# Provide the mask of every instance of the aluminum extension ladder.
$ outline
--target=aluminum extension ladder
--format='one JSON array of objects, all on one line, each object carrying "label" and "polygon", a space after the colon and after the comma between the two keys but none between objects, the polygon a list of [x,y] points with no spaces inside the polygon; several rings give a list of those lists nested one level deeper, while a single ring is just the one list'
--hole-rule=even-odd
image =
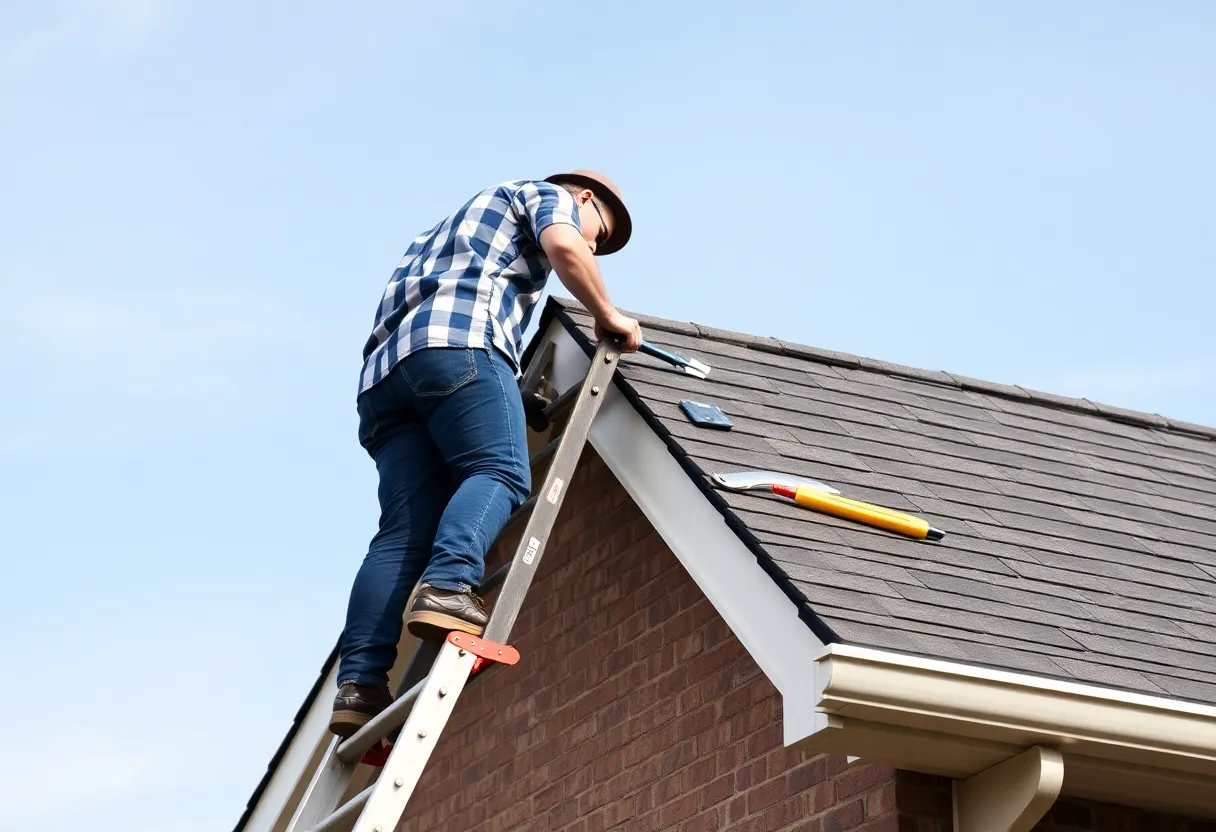
[{"label": "aluminum extension ladder", "polygon": [[[506,644],[549,538],[570,481],[620,356],[619,348],[607,338],[600,343],[584,380],[544,406],[541,426],[573,405],[565,429],[530,459],[533,466],[553,458],[540,488],[509,518],[506,529],[525,514],[529,518],[512,559],[482,582],[477,591],[483,596],[501,586],[482,638],[453,632],[442,642],[420,641],[401,682],[394,703],[347,739],[333,737],[285,832],[335,832],[352,828],[356,832],[394,832],[462,690],[474,675],[491,663],[515,664],[519,654]],[[383,766],[373,784],[338,807],[364,755]],[[521,384],[526,400],[541,382],[542,368],[552,364],[552,345],[534,359]],[[401,729],[385,759],[374,757],[397,728]],[[536,410],[529,414],[529,425],[536,427]]]}]

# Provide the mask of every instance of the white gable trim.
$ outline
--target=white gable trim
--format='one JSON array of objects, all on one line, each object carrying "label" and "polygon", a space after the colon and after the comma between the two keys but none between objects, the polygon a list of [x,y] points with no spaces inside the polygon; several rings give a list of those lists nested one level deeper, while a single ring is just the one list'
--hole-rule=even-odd
[{"label": "white gable trim", "polygon": [[[786,739],[790,743],[826,725],[826,717],[818,715],[807,694],[816,689],[813,658],[825,647],[799,618],[795,604],[759,566],[754,555],[726,525],[723,518],[675,460],[667,447],[614,385],[609,390],[590,431],[590,443],[765,674],[783,696]],[[591,360],[559,321],[544,336],[555,343],[555,386],[562,390],[582,381]]]}]

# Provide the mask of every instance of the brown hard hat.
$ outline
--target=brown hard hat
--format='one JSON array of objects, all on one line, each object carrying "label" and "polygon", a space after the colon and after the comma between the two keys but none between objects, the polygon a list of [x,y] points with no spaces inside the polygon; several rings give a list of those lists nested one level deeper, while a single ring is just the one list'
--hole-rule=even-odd
[{"label": "brown hard hat", "polygon": [[547,177],[545,181],[553,183],[568,183],[588,188],[608,207],[613,216],[613,226],[609,238],[595,250],[597,255],[605,255],[613,253],[623,248],[630,238],[632,230],[631,218],[618,189],[616,185],[604,175],[591,170],[580,169]]}]

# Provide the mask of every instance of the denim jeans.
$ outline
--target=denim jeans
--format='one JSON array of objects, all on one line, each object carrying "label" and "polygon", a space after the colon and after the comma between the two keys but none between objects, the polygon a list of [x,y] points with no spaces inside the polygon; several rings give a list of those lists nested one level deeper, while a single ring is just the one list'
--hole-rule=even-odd
[{"label": "denim jeans", "polygon": [[340,649],[339,683],[383,684],[394,661],[408,596],[419,579],[443,590],[465,591],[478,586],[483,576],[485,555],[511,513],[527,499],[531,488],[524,411],[514,373],[503,356],[493,349],[427,348],[409,354],[379,383],[358,398],[359,441],[375,461],[379,476],[380,523],[353,584]]}]

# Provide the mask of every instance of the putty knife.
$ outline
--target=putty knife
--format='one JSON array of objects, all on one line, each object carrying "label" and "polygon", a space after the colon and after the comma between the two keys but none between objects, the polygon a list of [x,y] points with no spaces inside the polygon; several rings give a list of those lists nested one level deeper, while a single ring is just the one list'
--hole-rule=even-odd
[{"label": "putty knife", "polygon": [[740,471],[727,473],[713,473],[711,477],[713,481],[724,489],[734,491],[761,490],[769,491],[774,484],[796,488],[802,487],[826,492],[830,494],[840,494],[839,490],[820,482],[810,479],[772,471]]}]

